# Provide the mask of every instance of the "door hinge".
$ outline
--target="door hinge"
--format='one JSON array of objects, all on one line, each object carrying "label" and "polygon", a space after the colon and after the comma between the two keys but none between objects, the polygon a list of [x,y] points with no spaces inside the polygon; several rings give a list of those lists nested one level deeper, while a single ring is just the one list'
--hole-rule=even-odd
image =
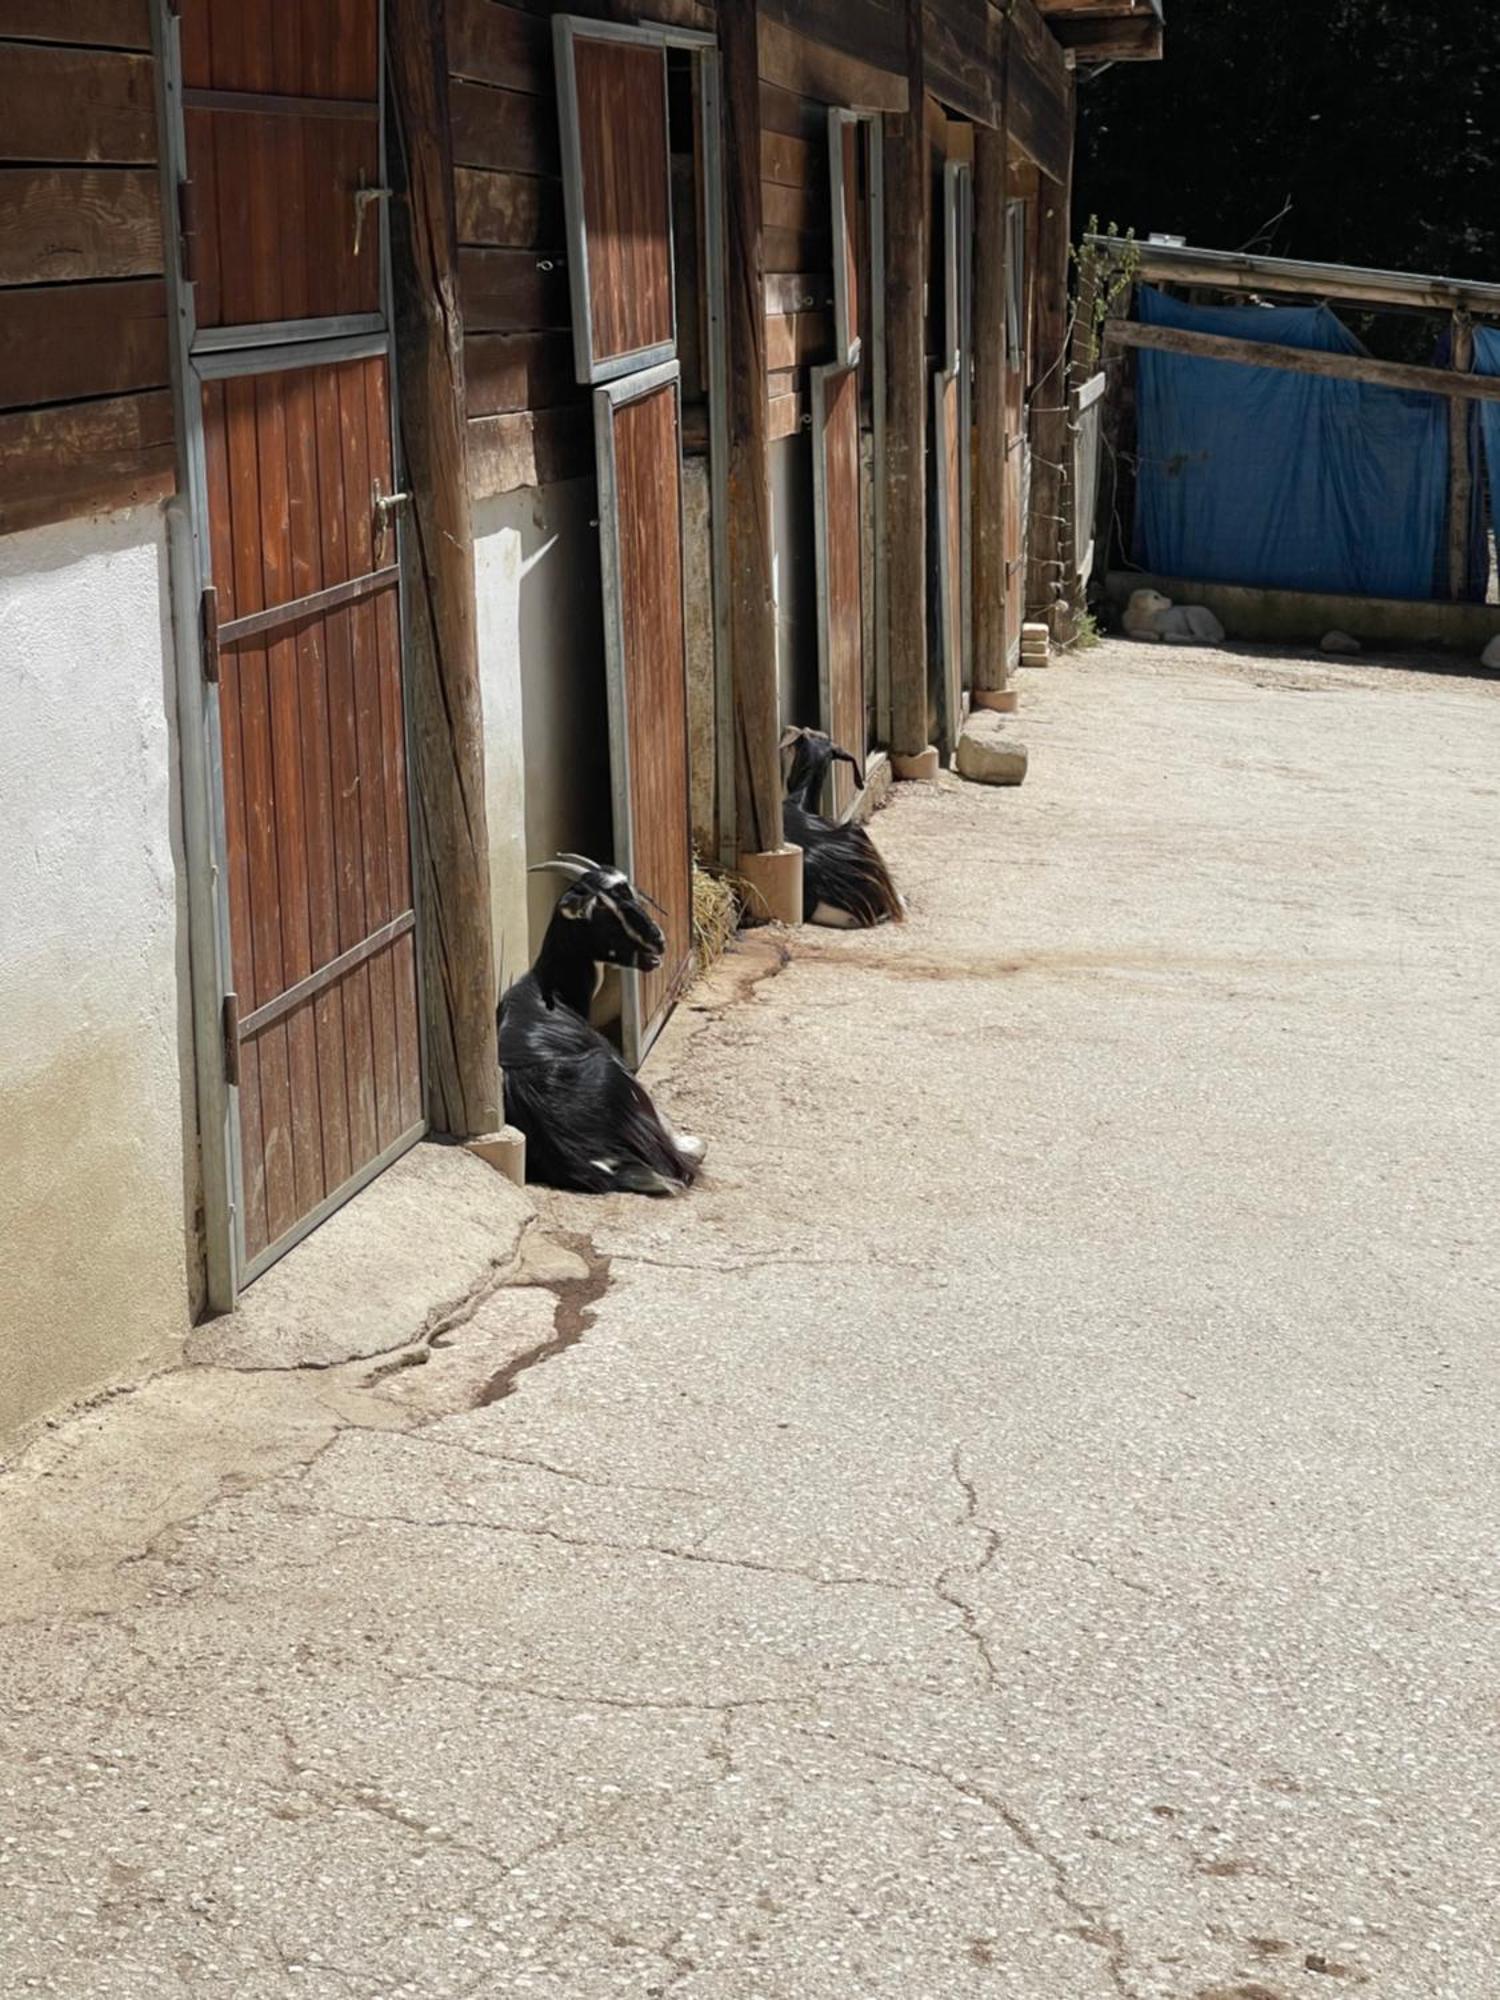
[{"label": "door hinge", "polygon": [[218,685],[220,676],[217,600],[216,587],[209,585],[202,590],[200,601],[200,646],[203,676],[207,682]]},{"label": "door hinge", "polygon": [[191,284],[196,281],[197,208],[195,182],[189,178],[177,182],[177,196],[181,275],[184,283]]},{"label": "door hinge", "polygon": [[240,1034],[238,1000],[236,992],[229,992],[223,998],[222,1017],[226,1082],[233,1086],[238,1086],[240,1081]]}]

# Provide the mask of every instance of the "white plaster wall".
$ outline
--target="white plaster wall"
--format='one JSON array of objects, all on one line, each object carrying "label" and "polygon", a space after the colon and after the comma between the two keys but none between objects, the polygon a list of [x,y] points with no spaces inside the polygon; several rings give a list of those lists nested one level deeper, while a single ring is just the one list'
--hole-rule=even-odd
[{"label": "white plaster wall", "polygon": [[192,1068],[175,753],[175,715],[166,542],[161,512],[153,506],[0,538],[0,801],[0,1366],[0,1442],[11,1438],[41,1415],[163,1357],[187,1330],[197,1231],[190,1228]]},{"label": "white plaster wall", "polygon": [[608,859],[612,850],[607,713],[594,482],[590,478],[514,492],[479,504],[474,515],[479,658],[485,732],[487,804],[497,965],[503,983],[525,970],[557,896],[558,877],[526,877],[527,864],[566,850]]}]

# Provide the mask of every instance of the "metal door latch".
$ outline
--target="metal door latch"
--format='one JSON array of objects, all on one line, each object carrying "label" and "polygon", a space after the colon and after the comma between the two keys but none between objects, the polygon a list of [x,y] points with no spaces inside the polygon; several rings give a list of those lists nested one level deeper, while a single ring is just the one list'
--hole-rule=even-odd
[{"label": "metal door latch", "polygon": [[381,200],[389,199],[393,190],[387,186],[361,187],[354,192],[355,218],[353,252],[357,258],[361,253],[363,233],[367,211],[371,204]]},{"label": "metal door latch", "polygon": [[410,490],[384,494],[378,479],[372,484],[371,502],[374,521],[374,540],[377,550],[382,546],[389,527],[391,514],[398,508],[406,506],[411,501],[412,495]]}]

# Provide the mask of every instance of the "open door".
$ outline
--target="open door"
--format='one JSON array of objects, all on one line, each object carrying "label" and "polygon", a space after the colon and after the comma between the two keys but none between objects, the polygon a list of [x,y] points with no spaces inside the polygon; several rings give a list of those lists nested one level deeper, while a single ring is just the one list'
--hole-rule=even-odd
[{"label": "open door", "polygon": [[[859,400],[858,370],[835,365],[811,369],[815,535],[819,649],[820,724],[832,740],[863,760],[866,714],[863,646]],[[832,799],[822,803],[837,818],[846,812],[856,796],[853,776],[847,765],[836,763],[831,773]]]},{"label": "open door", "polygon": [[[393,440],[379,0],[299,0],[295,33],[272,35],[266,10],[252,33],[236,0],[184,0],[164,11],[165,144],[191,230],[170,233],[179,388],[186,434],[202,692],[192,731],[205,764],[214,941],[194,979],[217,1003],[211,1037],[199,1012],[201,1117],[215,1164],[204,1171],[213,1303],[220,1306],[419,1138],[425,1128],[402,647],[400,481]],[[214,1042],[221,1075],[203,1082]]]},{"label": "open door", "polygon": [[636,1067],[669,1015],[687,975],[691,951],[691,830],[682,544],[681,436],[668,101],[667,46],[713,47],[709,37],[560,16],[554,20],[576,376],[593,387],[616,865],[661,906],[668,950],[657,972],[622,974],[623,1054]]},{"label": "open door", "polygon": [[1030,473],[1026,410],[1029,335],[1026,201],[1017,199],[1007,205],[1005,421],[1005,479],[1004,550],[1006,581],[1007,672],[1018,667],[1025,610],[1025,568],[1026,524],[1029,517]]},{"label": "open door", "polygon": [[947,758],[954,754],[964,717],[971,656],[968,510],[972,424],[969,385],[971,362],[968,328],[971,282],[972,195],[970,170],[965,163],[948,162],[944,174],[944,365],[933,377],[933,448],[936,492],[940,658],[938,727],[940,747]]}]

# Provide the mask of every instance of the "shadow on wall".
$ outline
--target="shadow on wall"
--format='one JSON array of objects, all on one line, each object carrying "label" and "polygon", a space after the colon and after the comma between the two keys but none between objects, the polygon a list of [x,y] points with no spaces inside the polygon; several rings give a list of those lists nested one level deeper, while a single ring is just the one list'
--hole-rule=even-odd
[{"label": "shadow on wall", "polygon": [[608,719],[594,480],[587,478],[499,496],[474,510],[480,663],[485,718],[487,799],[498,978],[503,987],[525,970],[546,926],[560,886],[558,877],[527,877],[527,865],[567,850],[613,859]]}]

